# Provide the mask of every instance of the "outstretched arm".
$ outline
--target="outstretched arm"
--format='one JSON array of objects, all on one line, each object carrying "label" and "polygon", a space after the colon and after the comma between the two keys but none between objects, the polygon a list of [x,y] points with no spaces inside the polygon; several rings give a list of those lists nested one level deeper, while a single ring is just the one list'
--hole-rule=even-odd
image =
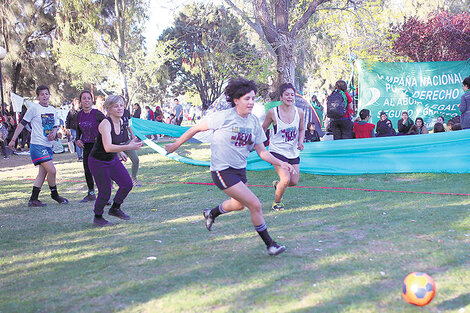
[{"label": "outstretched arm", "polygon": [[170,144],[166,144],[165,146],[165,150],[169,153],[171,153],[177,150],[182,144],[190,139],[196,134],[199,132],[209,130],[209,128],[206,121],[204,120],[198,124],[192,127],[188,130],[180,137],[174,142]]}]

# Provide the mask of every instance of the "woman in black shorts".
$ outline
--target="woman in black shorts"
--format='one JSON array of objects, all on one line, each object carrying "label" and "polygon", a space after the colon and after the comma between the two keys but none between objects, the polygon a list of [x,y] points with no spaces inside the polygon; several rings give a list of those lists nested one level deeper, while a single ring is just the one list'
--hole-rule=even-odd
[{"label": "woman in black shorts", "polygon": [[204,119],[197,125],[192,127],[173,143],[165,145],[165,149],[170,153],[175,151],[185,142],[201,131],[213,130],[213,135],[211,143],[211,171],[213,180],[217,186],[227,194],[230,198],[212,209],[204,209],[203,214],[206,221],[206,228],[210,231],[215,220],[219,215],[233,211],[238,211],[248,207],[254,227],[266,245],[269,255],[277,255],[285,251],[285,247],[274,242],[268,233],[266,223],[263,217],[261,203],[254,193],[246,185],[246,160],[253,147],[262,159],[289,172],[295,172],[293,166],[274,157],[266,150],[263,144],[266,138],[258,119],[252,114],[257,85],[252,81],[239,78],[230,81],[225,91],[228,101],[232,103],[232,108],[213,113],[210,119]]}]

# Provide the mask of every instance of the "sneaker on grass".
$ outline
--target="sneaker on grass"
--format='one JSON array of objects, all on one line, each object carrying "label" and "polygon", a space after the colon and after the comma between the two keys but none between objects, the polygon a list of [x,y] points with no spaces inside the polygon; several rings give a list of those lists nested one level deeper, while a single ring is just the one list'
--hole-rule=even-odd
[{"label": "sneaker on grass", "polygon": [[102,227],[112,226],[113,224],[102,217],[97,218],[95,215],[93,222],[94,225]]},{"label": "sneaker on grass", "polygon": [[96,200],[96,196],[91,194],[86,194],[88,195],[84,197],[80,202],[80,203],[84,203],[94,201]]},{"label": "sneaker on grass", "polygon": [[277,211],[281,211],[285,209],[284,204],[281,202],[273,202],[272,206],[272,210]]},{"label": "sneaker on grass", "polygon": [[53,199],[60,204],[68,204],[68,200],[66,198],[59,196],[58,197],[54,199],[53,197]]},{"label": "sneaker on grass", "polygon": [[211,209],[209,208],[207,208],[203,210],[203,215],[205,219],[205,223],[207,230],[211,231],[211,229],[215,219],[213,218],[211,214]]},{"label": "sneaker on grass", "polygon": [[43,207],[47,205],[43,203],[39,200],[29,200],[28,205],[30,207]]},{"label": "sneaker on grass", "polygon": [[282,245],[281,246],[277,244],[277,243],[273,241],[271,245],[268,248],[267,246],[268,254],[272,256],[278,255],[285,251],[286,249],[286,247]]},{"label": "sneaker on grass", "polygon": [[130,216],[129,216],[123,212],[120,208],[110,208],[108,212],[108,216],[109,215],[125,220],[130,220]]}]

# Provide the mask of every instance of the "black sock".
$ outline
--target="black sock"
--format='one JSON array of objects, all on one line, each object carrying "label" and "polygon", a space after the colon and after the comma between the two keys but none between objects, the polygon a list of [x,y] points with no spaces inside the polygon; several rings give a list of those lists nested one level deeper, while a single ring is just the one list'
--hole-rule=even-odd
[{"label": "black sock", "polygon": [[266,223],[264,223],[258,226],[255,226],[255,229],[266,245],[268,247],[272,245],[273,241],[268,232]]},{"label": "black sock", "polygon": [[115,209],[120,209],[121,204],[119,204],[115,202],[114,201],[110,209],[117,210]]},{"label": "black sock", "polygon": [[103,214],[97,215],[99,214],[95,214],[95,218],[103,218],[102,215]]},{"label": "black sock", "polygon": [[51,195],[52,199],[56,200],[59,196],[56,185],[54,186],[49,186],[49,187],[51,191]]},{"label": "black sock", "polygon": [[211,215],[214,219],[218,216],[222,214],[227,213],[227,212],[223,210],[222,206],[222,202],[221,204],[217,206],[211,210]]},{"label": "black sock", "polygon": [[32,195],[31,194],[30,200],[38,200],[38,197],[41,190],[41,188],[33,186]]}]

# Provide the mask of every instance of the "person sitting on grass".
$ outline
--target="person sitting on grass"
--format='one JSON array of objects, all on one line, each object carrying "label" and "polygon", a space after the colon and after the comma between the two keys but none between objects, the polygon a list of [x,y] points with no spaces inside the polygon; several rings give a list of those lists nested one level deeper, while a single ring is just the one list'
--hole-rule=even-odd
[{"label": "person sitting on grass", "polygon": [[443,125],[446,132],[449,131],[450,131],[450,129],[445,122],[445,120],[443,116],[438,116],[437,119],[437,123],[441,123]]},{"label": "person sitting on grass", "polygon": [[51,197],[60,204],[67,204],[68,200],[58,194],[56,183],[56,169],[53,162],[52,142],[55,140],[59,124],[56,110],[53,106],[49,105],[50,96],[49,87],[41,85],[36,88],[36,94],[40,104],[32,104],[26,112],[21,122],[17,127],[9,144],[9,148],[13,151],[15,146],[15,142],[19,135],[27,124],[30,123],[32,128],[31,137],[30,154],[32,161],[35,166],[39,166],[39,172],[33,184],[33,188],[31,196],[28,203],[29,207],[41,207],[46,206],[38,198],[43,182],[47,179],[51,193]]},{"label": "person sitting on grass", "polygon": [[421,117],[417,117],[415,121],[415,123],[410,130],[410,133],[415,134],[428,134],[429,132],[425,125],[423,120]]},{"label": "person sitting on grass", "polygon": [[410,119],[407,111],[403,111],[402,114],[402,118],[398,120],[398,124],[397,122],[398,128],[398,135],[410,135],[409,131],[414,124],[412,120]]},{"label": "person sitting on grass", "polygon": [[377,123],[376,125],[376,129],[378,129],[380,124],[384,122],[389,119],[388,118],[387,113],[385,111],[381,111],[380,114],[380,119]]},{"label": "person sitting on grass", "polygon": [[219,215],[234,211],[241,211],[247,206],[250,212],[251,220],[255,229],[265,244],[269,255],[277,255],[285,251],[286,247],[278,244],[270,237],[263,215],[260,201],[254,193],[247,186],[246,172],[247,158],[253,148],[262,159],[291,173],[295,172],[293,166],[276,158],[265,149],[263,142],[267,139],[257,117],[252,114],[257,87],[254,81],[238,78],[230,81],[225,90],[228,102],[232,104],[232,108],[216,112],[188,130],[173,143],[165,145],[165,149],[169,153],[176,151],[182,144],[201,131],[213,130],[210,167],[213,181],[229,198],[212,209],[207,208],[202,211],[205,219],[206,228],[210,231],[215,220]]},{"label": "person sitting on grass", "polygon": [[378,125],[377,128],[376,137],[381,137],[396,136],[396,132],[393,127],[392,124],[392,123],[388,118],[384,120],[377,124]]},{"label": "person sitting on grass", "polygon": [[433,131],[434,133],[445,132],[445,128],[444,128],[443,124],[439,123],[436,123],[435,122]]},{"label": "person sitting on grass", "polygon": [[307,128],[305,132],[305,137],[304,142],[313,142],[320,141],[320,137],[318,133],[315,128],[315,124],[314,122],[310,122],[307,124]]},{"label": "person sitting on grass", "polygon": [[355,135],[355,138],[368,138],[375,137],[375,135],[374,131],[375,125],[371,123],[368,123],[368,122],[370,118],[370,111],[367,109],[362,109],[359,114],[360,120],[355,122],[353,127],[353,131]]}]

